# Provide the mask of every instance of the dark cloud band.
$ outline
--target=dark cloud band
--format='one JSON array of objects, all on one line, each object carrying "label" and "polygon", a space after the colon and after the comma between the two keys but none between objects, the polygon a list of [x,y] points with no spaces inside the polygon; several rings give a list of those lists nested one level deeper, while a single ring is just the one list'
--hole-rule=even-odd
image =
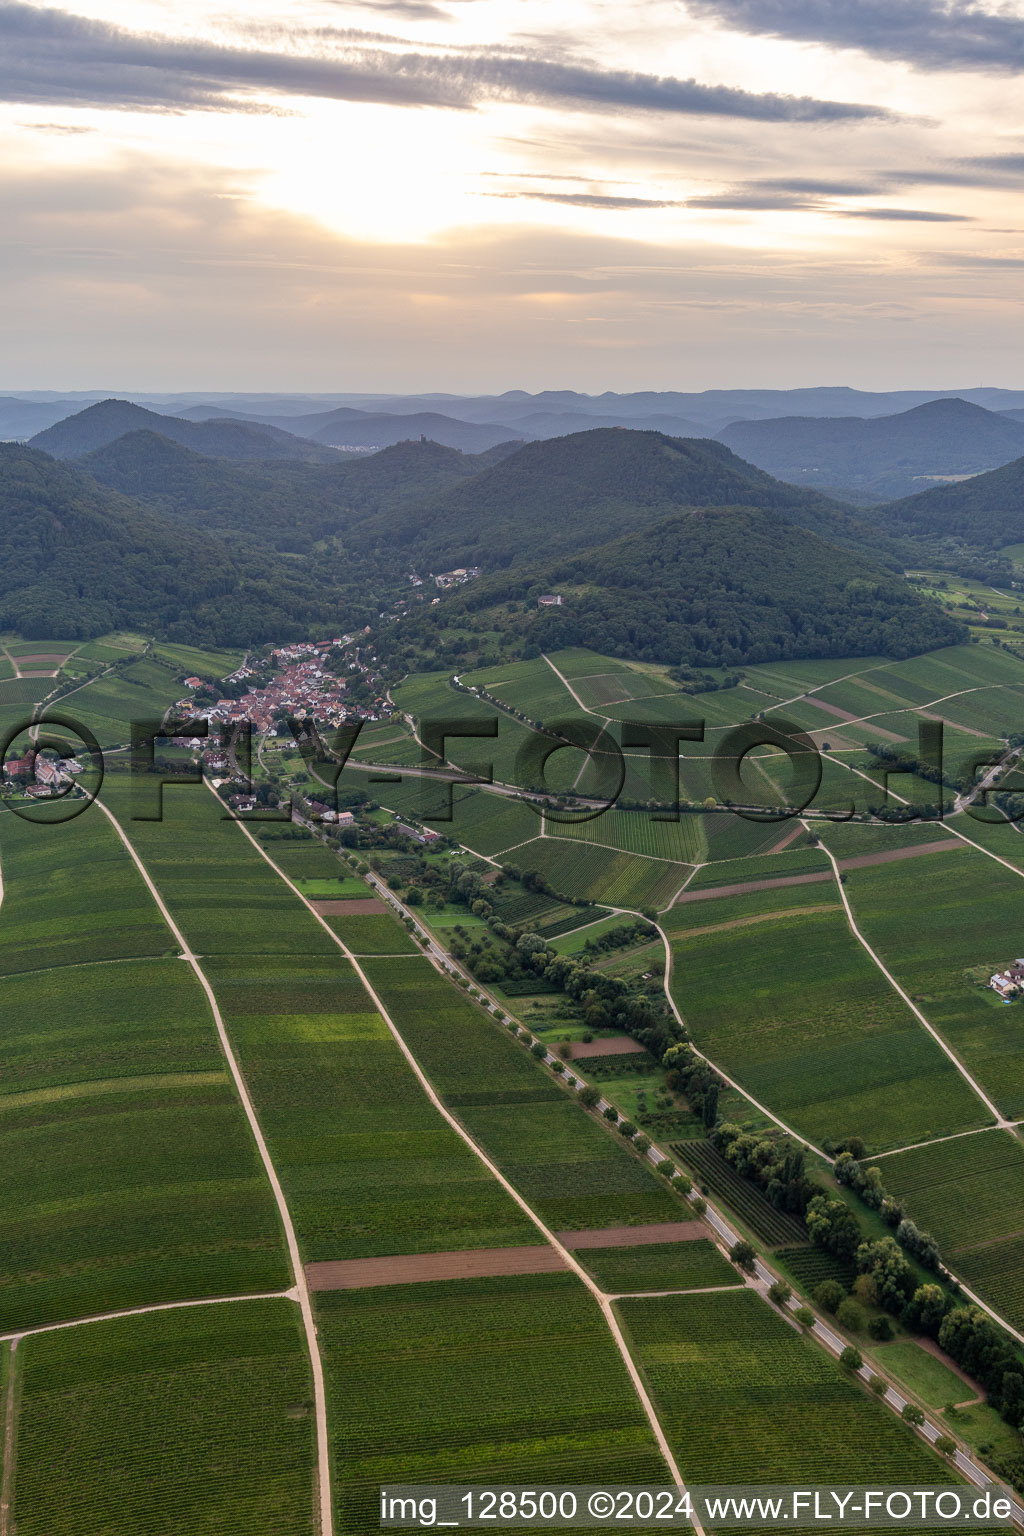
[{"label": "dark cloud band", "polygon": [[34,104],[162,109],[242,109],[259,96],[302,96],[378,104],[468,109],[488,101],[526,102],[558,108],[705,115],[784,123],[824,123],[886,118],[892,114],[871,106],[751,92],[685,80],[493,52],[453,55],[349,47],[340,53],[277,52],[141,35],[66,12],[9,1],[0,4],[0,100]]},{"label": "dark cloud band", "polygon": [[693,15],[711,18],[743,33],[819,43],[832,47],[856,48],[880,58],[903,61],[928,69],[972,69],[1003,74],[1024,71],[1024,18],[981,8],[961,0],[848,0],[687,0],[687,9]]}]

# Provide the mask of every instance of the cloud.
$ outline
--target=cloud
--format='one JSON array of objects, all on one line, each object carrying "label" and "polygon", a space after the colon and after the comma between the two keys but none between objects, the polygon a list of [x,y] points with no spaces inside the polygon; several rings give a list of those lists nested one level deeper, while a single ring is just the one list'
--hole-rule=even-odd
[{"label": "cloud", "polygon": [[831,204],[830,199],[874,196],[885,190],[885,182],[878,180],[842,180],[830,178],[795,177],[791,178],[765,178],[741,183],[721,192],[688,198],[684,206],[693,209],[736,211],[809,211],[837,217],[871,219],[879,221],[933,222],[961,222],[969,220],[967,215],[898,207],[839,208]]},{"label": "cloud", "polygon": [[601,194],[558,192],[524,191],[525,192],[491,193],[484,195],[512,199],[523,199],[561,204],[577,207],[627,211],[632,210],[673,208],[683,206],[680,201]]},{"label": "cloud", "polygon": [[693,209],[746,211],[773,211],[780,210],[793,211],[808,210],[821,211],[825,206],[819,200],[781,192],[739,189],[735,191],[701,196],[687,199],[686,206]]},{"label": "cloud", "polygon": [[0,203],[6,212],[0,271],[5,300],[4,387],[92,389],[124,394],[135,388],[396,391],[571,387],[585,390],[781,386],[842,381],[864,387],[955,387],[984,371],[990,381],[1011,386],[1019,379],[1018,336],[1012,320],[1021,307],[1020,247],[977,257],[925,253],[911,263],[884,262],[884,281],[862,242],[816,255],[803,249],[643,242],[627,220],[618,233],[504,225],[450,230],[428,240],[397,245],[337,236],[314,221],[260,205],[257,176],[114,153],[99,166],[28,166],[10,157],[0,164]]},{"label": "cloud", "polygon": [[1006,74],[1024,71],[1024,18],[982,8],[962,0],[849,0],[685,0],[690,15],[711,19],[743,33],[857,49],[883,59],[904,61],[926,69],[969,69]]},{"label": "cloud", "polygon": [[49,122],[35,123],[26,122],[19,125],[24,130],[57,135],[77,135],[91,133],[97,131],[91,126],[87,125]]},{"label": "cloud", "polygon": [[377,104],[469,109],[485,102],[527,103],[563,109],[705,115],[784,123],[836,123],[892,117],[885,109],[866,105],[752,92],[688,80],[483,50],[473,54],[433,54],[346,46],[343,51],[308,53],[263,50],[139,34],[59,10],[0,0],[0,100],[65,105],[156,109],[165,111],[262,109],[254,97],[301,96]]},{"label": "cloud", "polygon": [[873,208],[830,210],[840,217],[899,222],[922,222],[939,223],[972,222],[971,216],[952,213],[917,209],[877,207]]}]

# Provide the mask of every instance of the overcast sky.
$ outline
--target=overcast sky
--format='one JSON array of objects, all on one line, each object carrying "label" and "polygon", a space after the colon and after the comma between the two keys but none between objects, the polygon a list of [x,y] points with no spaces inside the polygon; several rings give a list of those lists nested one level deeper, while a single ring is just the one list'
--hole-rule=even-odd
[{"label": "overcast sky", "polygon": [[1024,386],[1020,344],[1024,282],[1024,0],[518,0],[247,0],[246,6],[181,0],[85,0],[69,9],[0,0],[0,248],[4,299],[1,389],[443,390],[700,388],[848,383],[866,388]]}]

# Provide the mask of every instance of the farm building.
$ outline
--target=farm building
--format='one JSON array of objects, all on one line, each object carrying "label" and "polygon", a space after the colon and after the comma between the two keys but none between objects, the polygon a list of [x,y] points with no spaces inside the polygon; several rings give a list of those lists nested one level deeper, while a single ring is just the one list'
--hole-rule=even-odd
[{"label": "farm building", "polygon": [[1018,958],[1014,963],[1003,971],[994,973],[989,982],[988,986],[1006,1000],[1020,996],[1024,988],[1024,959]]}]

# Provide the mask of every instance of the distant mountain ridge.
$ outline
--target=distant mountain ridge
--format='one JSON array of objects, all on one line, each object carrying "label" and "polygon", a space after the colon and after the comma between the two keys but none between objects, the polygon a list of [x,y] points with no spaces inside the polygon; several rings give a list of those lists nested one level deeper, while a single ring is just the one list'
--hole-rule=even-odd
[{"label": "distant mountain ridge", "polygon": [[343,535],[364,520],[380,517],[386,529],[389,514],[415,518],[420,507],[486,467],[490,456],[472,457],[434,443],[416,440],[391,446],[371,455],[337,459],[327,466],[290,462],[236,464],[204,456],[152,431],[134,431],[79,459],[76,464],[102,484],[154,506],[161,513],[190,526],[294,552],[308,552],[319,539]]},{"label": "distant mountain ridge", "polygon": [[159,414],[127,401],[110,399],[92,405],[31,437],[29,445],[61,460],[76,459],[110,444],[132,431],[150,430],[207,456],[237,460],[290,459],[313,463],[336,463],[338,455],[323,446],[314,445],[279,428],[227,419],[197,423]]},{"label": "distant mountain ridge", "polygon": [[929,479],[972,475],[992,469],[1024,453],[1024,423],[964,400],[939,400],[925,403],[899,414],[869,419],[796,417],[735,423],[717,435],[738,454],[785,481],[832,490],[836,494],[861,492],[883,501],[925,489]]},{"label": "distant mountain ridge", "polygon": [[[601,426],[624,425],[644,430],[661,430],[672,436],[700,436],[718,433],[735,422],[790,417],[875,417],[896,414],[936,399],[959,398],[998,413],[1024,409],[1024,391],[992,388],[869,391],[840,386],[814,387],[785,390],[765,389],[657,390],[588,394],[573,390],[505,391],[501,393],[461,396],[448,392],[287,394],[227,392],[185,392],[178,394],[121,393],[157,413],[194,421],[229,418],[272,425],[300,436],[310,433],[302,418],[323,418],[343,409],[380,419],[427,414],[442,418],[444,422],[481,425],[530,439]],[[54,393],[9,391],[0,401],[0,437],[25,439],[117,391]],[[475,442],[442,435],[441,428],[430,434],[451,445],[475,451]],[[391,441],[400,441],[415,429],[393,422]],[[383,445],[379,438],[362,446]]]}]

